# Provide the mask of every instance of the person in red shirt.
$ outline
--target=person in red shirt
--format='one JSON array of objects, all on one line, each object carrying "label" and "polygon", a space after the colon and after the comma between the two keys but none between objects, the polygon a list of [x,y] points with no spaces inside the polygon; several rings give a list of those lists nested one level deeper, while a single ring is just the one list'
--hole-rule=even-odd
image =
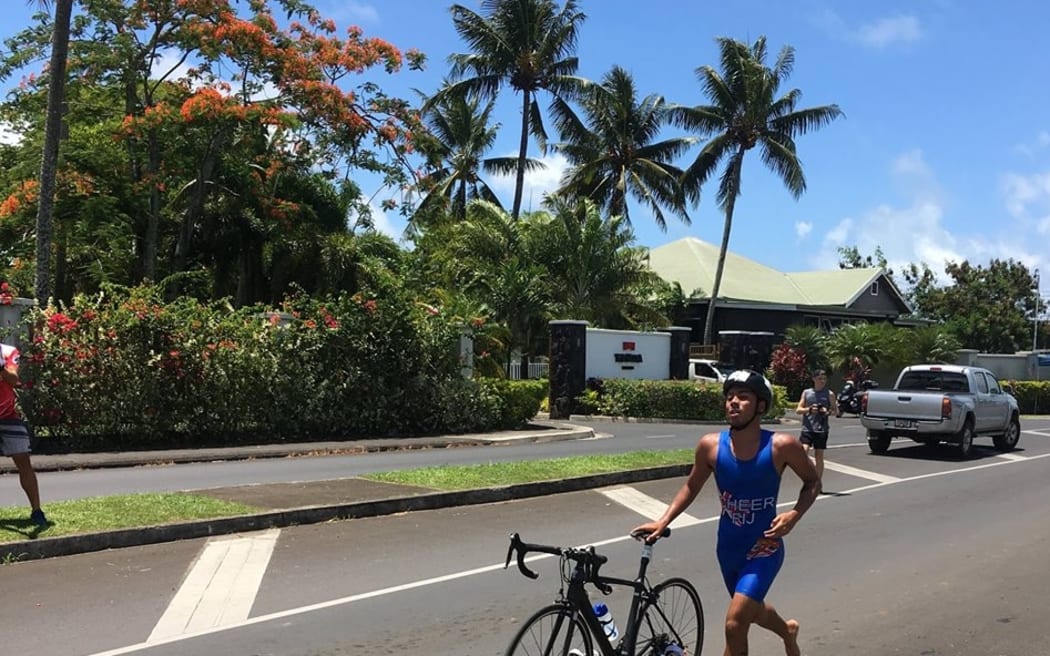
[{"label": "person in red shirt", "polygon": [[30,458],[30,440],[28,428],[17,409],[15,389],[19,383],[18,367],[19,353],[15,347],[0,343],[0,413],[0,444],[4,455],[11,457],[17,468],[21,485],[29,501],[32,510],[30,520],[38,526],[48,526],[48,521],[41,507],[37,477]]}]

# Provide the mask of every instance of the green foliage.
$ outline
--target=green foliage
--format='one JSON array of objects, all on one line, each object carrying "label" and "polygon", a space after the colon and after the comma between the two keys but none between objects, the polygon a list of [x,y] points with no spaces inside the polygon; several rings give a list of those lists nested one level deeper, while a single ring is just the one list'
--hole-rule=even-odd
[{"label": "green foliage", "polygon": [[807,353],[799,347],[793,346],[786,342],[775,347],[771,355],[770,370],[770,381],[785,386],[789,398],[798,399],[801,395],[802,391],[808,387],[812,376],[812,371],[816,368],[809,364]]},{"label": "green foliage", "polygon": [[1020,412],[1026,414],[1050,414],[1050,381],[1008,381],[1013,388],[1013,394],[1018,402]]},{"label": "green foliage", "polygon": [[614,66],[598,84],[588,86],[580,99],[582,118],[565,99],[555,98],[551,107],[562,142],[554,147],[565,155],[572,166],[557,193],[571,199],[587,198],[593,201],[609,216],[622,216],[630,222],[628,199],[633,198],[645,207],[659,228],[666,231],[665,206],[686,224],[690,223],[685,196],[680,183],[683,171],[673,164],[694,142],[689,137],[660,138],[661,130],[669,119],[669,106],[661,95],[653,94],[639,99],[632,74],[620,66]]},{"label": "green foliage", "polygon": [[543,90],[555,96],[577,92],[583,83],[575,74],[578,64],[575,52],[579,27],[587,17],[577,7],[577,0],[565,0],[562,7],[552,0],[490,0],[482,3],[484,16],[461,4],[451,5],[454,28],[473,52],[452,54],[450,77],[454,82],[443,89],[435,100],[440,100],[442,96],[478,96],[491,99],[506,85],[521,93],[523,122],[516,171],[516,184],[511,216],[516,220],[520,215],[527,158],[528,135],[536,136],[545,148],[546,138],[536,97],[538,91]]},{"label": "green foliage", "polygon": [[[720,385],[685,381],[606,379],[601,382],[596,405],[591,397],[583,397],[585,402],[596,406],[599,414],[614,416],[721,421],[725,419],[724,396]],[[774,404],[763,417],[770,420],[779,417],[790,404],[784,387],[774,384]]]},{"label": "green foliage", "polygon": [[517,428],[523,425],[533,418],[539,410],[542,402],[548,396],[548,380],[517,380],[495,379],[481,379],[480,383],[484,391],[494,394],[498,398],[499,404],[499,416],[496,425],[505,428]]},{"label": "green foliage", "polygon": [[876,324],[860,323],[842,325],[831,333],[826,344],[826,353],[830,364],[833,369],[844,373],[849,371],[854,357],[858,358],[867,366],[876,366],[892,351],[894,328],[889,324],[880,323]]},{"label": "green foliage", "polygon": [[924,265],[920,267],[913,265],[904,274],[913,288],[912,294],[916,312],[921,317],[943,323],[963,347],[991,353],[1013,353],[1030,345],[1032,337],[1032,327],[1029,318],[1035,310],[1036,301],[1034,276],[1024,264],[1016,261],[992,259],[988,266],[949,262],[944,271],[954,280],[951,285],[939,287],[932,271]]},{"label": "green foliage", "polygon": [[54,306],[32,311],[33,341],[24,348],[22,375],[26,385],[21,401],[29,420],[47,436],[74,440],[81,449],[97,444],[167,445],[183,441],[218,444],[256,439],[307,439],[462,432],[514,425],[535,413],[539,400],[535,382],[500,390],[462,379],[452,345],[459,334],[458,322],[418,304],[396,291],[312,298],[302,295],[287,298],[284,317],[262,307],[235,309],[222,302],[203,303],[187,297],[165,304],[159,286],[128,289],[108,288],[96,297],[78,296],[70,306]]},{"label": "green foliage", "polygon": [[709,66],[700,66],[696,72],[711,105],[677,106],[670,112],[673,123],[700,137],[710,138],[686,170],[682,183],[688,200],[699,201],[701,188],[724,163],[715,199],[725,215],[722,243],[705,323],[704,343],[712,344],[714,313],[717,305],[736,201],[740,194],[744,156],[748,151],[758,147],[763,161],[781,180],[796,199],[805,191],[806,181],[796,147],[797,137],[825,126],[843,114],[837,105],[797,108],[802,92],[796,88],[780,95],[780,88],[793,71],[795,56],[792,46],[783,46],[772,66],[767,65],[766,36],[761,36],[751,45],[726,37],[718,37],[721,71]]}]

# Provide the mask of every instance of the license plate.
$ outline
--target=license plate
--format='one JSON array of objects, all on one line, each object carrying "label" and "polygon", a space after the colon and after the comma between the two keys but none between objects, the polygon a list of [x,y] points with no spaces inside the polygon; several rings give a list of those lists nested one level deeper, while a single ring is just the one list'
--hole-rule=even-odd
[{"label": "license plate", "polygon": [[900,429],[914,429],[916,426],[916,422],[909,420],[894,420],[894,427]]}]

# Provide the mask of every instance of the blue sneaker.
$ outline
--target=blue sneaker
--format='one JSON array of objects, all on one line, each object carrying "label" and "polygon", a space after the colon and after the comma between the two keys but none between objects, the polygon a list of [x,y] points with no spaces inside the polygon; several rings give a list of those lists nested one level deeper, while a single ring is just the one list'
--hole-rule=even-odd
[{"label": "blue sneaker", "polygon": [[49,522],[45,514],[42,509],[33,510],[30,516],[30,521],[36,525],[41,527],[45,527],[49,525]]}]

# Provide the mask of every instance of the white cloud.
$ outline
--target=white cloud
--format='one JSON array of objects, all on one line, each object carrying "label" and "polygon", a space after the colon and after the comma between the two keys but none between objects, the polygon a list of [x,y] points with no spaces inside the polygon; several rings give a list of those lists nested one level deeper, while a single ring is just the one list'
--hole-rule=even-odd
[{"label": "white cloud", "polygon": [[21,135],[15,132],[11,125],[4,123],[0,123],[0,143],[10,145],[18,144],[21,140]]},{"label": "white cloud", "polygon": [[856,30],[855,37],[859,42],[870,47],[880,49],[896,43],[910,44],[918,41],[922,35],[922,30],[917,18],[908,14],[879,19],[861,26]]},{"label": "white cloud", "polygon": [[943,224],[943,208],[937,183],[920,150],[914,149],[897,156],[890,164],[891,177],[907,200],[906,205],[899,207],[887,203],[862,211],[858,216],[843,218],[826,234],[820,251],[811,263],[816,267],[826,267],[828,263],[839,261],[838,247],[856,246],[862,256],[874,254],[876,248],[881,249],[891,269],[901,271],[910,263],[926,263],[945,283],[943,270],[946,262],[967,259],[956,238]]},{"label": "white cloud", "polygon": [[405,219],[395,212],[391,214],[385,211],[375,204],[370,204],[371,219],[376,231],[384,234],[399,242],[403,240],[404,233],[407,223]]},{"label": "white cloud", "polygon": [[813,228],[812,222],[802,221],[796,221],[795,226],[796,236],[802,239],[808,236],[811,232]]},{"label": "white cloud", "polygon": [[967,261],[984,266],[992,259],[1011,259],[1022,263],[1030,269],[1039,268],[1050,269],[1050,256],[1043,245],[1050,234],[1050,172],[1026,176],[1015,174],[1004,175],[1001,186],[1007,211],[1015,220],[987,220],[982,225],[980,234],[964,234],[950,226],[944,215],[944,203],[938,180],[918,149],[901,154],[890,163],[891,176],[905,201],[898,204],[884,203],[840,220],[826,233],[821,249],[810,262],[816,268],[827,267],[829,262],[837,262],[839,246],[856,246],[861,255],[870,255],[880,247],[891,269],[899,272],[912,263],[927,265],[936,275],[940,285],[951,283],[943,269],[946,263]]},{"label": "white cloud", "polygon": [[1021,154],[1029,157],[1033,157],[1040,151],[1050,145],[1050,132],[1043,130],[1038,133],[1032,143],[1027,143],[1019,144],[1014,147],[1015,151]]},{"label": "white cloud", "polygon": [[1014,173],[1008,173],[1002,176],[1001,187],[1007,209],[1011,215],[1020,218],[1028,217],[1034,212],[1050,212],[1050,171],[1026,175]]},{"label": "white cloud", "polygon": [[[555,153],[538,159],[544,164],[544,168],[534,171],[526,171],[522,199],[522,212],[539,210],[545,195],[557,189],[564,173],[569,167],[567,160],[561,153]],[[512,205],[515,186],[515,179],[514,174],[493,176],[490,181],[490,186],[503,202],[504,207],[509,209]],[[516,153],[509,153],[507,157],[516,157]]]},{"label": "white cloud", "polygon": [[915,16],[902,14],[880,18],[857,27],[849,24],[839,15],[831,9],[826,9],[814,21],[833,37],[845,41],[855,43],[874,49],[882,49],[895,44],[911,44],[919,41],[924,34],[919,19]]}]

